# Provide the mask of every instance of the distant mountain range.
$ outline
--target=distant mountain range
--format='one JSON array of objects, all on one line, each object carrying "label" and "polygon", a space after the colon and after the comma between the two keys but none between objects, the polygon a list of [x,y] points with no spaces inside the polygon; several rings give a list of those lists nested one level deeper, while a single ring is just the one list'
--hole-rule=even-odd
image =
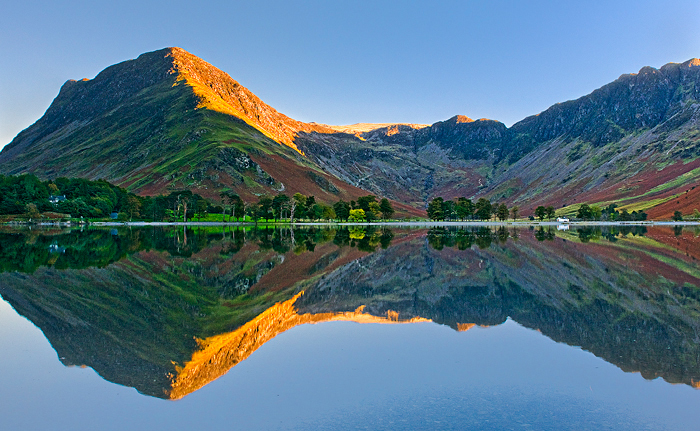
[{"label": "distant mountain range", "polygon": [[410,124],[365,124],[334,126],[296,121],[276,111],[222,71],[180,48],[165,48],[107,68],[91,80],[67,81],[43,117],[23,131],[0,153],[0,174],[33,173],[43,178],[66,176],[105,179],[142,194],[159,194],[186,187],[215,200],[221,190],[234,190],[250,201],[262,194],[303,192],[327,203],[372,193],[395,200],[403,213],[422,214],[427,201],[435,197],[483,197],[521,207],[521,214],[541,204],[559,208],[578,203],[617,203],[633,210],[646,210],[651,217],[669,217],[676,209],[688,214],[700,205],[700,189],[694,188],[700,178],[700,102],[700,60],[693,59],[681,64],[670,63],[659,69],[644,67],[638,73],[626,75],[577,100],[561,103],[508,127],[497,121],[456,116],[429,126]]}]

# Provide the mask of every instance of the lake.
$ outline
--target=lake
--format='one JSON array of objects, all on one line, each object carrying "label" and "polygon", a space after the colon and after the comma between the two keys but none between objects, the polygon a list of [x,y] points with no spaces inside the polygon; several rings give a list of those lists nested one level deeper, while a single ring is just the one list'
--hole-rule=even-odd
[{"label": "lake", "polygon": [[436,227],[431,229],[367,227],[240,228],[179,226],[171,227],[0,230],[0,428],[9,430],[274,429],[465,430],[666,430],[697,429],[700,413],[700,231],[694,227],[592,226],[559,230],[555,227]]}]

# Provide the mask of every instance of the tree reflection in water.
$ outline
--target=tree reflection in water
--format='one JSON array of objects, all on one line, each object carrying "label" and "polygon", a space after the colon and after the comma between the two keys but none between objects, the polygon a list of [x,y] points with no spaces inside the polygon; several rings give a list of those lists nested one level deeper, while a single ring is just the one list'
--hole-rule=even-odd
[{"label": "tree reflection in water", "polygon": [[[222,227],[136,228],[0,232],[0,295],[43,330],[65,364],[89,365],[107,380],[134,387],[145,394],[166,398],[182,397],[222,374],[280,332],[300,323],[336,320],[407,322],[427,319],[460,330],[477,325],[496,325],[510,317],[525,326],[536,329],[558,341],[582,347],[628,371],[640,371],[645,378],[662,377],[670,382],[696,385],[700,378],[700,348],[694,339],[700,328],[700,271],[697,266],[699,238],[689,231],[631,226],[609,228],[591,227],[559,231],[542,227],[528,231],[502,227],[410,229],[394,230],[372,226],[325,228],[273,227],[259,229]],[[209,362],[207,354],[220,359]]]}]

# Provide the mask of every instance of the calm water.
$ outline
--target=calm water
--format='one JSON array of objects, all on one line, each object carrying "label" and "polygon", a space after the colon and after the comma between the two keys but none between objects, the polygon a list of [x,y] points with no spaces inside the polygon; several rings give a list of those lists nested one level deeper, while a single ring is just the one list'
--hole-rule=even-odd
[{"label": "calm water", "polygon": [[232,429],[355,429],[674,430],[697,429],[700,415],[700,263],[700,236],[690,228],[546,229],[294,229],[243,230],[172,228],[0,231],[0,371],[0,430]]}]

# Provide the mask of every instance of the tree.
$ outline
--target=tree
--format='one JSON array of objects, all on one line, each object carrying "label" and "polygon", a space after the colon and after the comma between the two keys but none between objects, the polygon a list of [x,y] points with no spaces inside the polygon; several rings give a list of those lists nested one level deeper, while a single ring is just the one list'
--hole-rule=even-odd
[{"label": "tree", "polygon": [[330,220],[335,219],[337,215],[336,214],[333,208],[329,206],[323,205],[322,208],[323,209],[322,214],[322,218],[326,220]]},{"label": "tree", "polygon": [[474,211],[474,206],[471,200],[464,197],[457,198],[455,205],[455,211],[456,215],[459,219],[463,221],[471,217]]},{"label": "tree", "polygon": [[26,205],[26,212],[30,219],[34,219],[38,217],[40,214],[35,203],[30,203]]},{"label": "tree", "polygon": [[454,219],[455,215],[455,213],[454,202],[450,200],[447,200],[443,201],[442,206],[443,219],[450,220]]},{"label": "tree", "polygon": [[141,207],[141,203],[139,199],[134,195],[129,195],[127,199],[126,204],[125,210],[129,215],[129,219],[132,220],[134,216],[140,216],[139,212]]},{"label": "tree", "polygon": [[320,204],[315,203],[308,209],[307,213],[307,217],[312,220],[320,219],[324,216],[323,215],[324,210],[322,205]]},{"label": "tree", "polygon": [[292,207],[290,212],[290,216],[293,222],[296,213],[297,218],[301,219],[306,216],[306,208],[308,197],[300,193],[293,194],[293,200]]},{"label": "tree", "polygon": [[224,210],[224,214],[227,214],[226,207],[227,201],[228,203],[229,192],[225,191],[221,191],[219,195],[221,199],[222,205]]},{"label": "tree", "polygon": [[360,222],[365,221],[366,218],[364,210],[360,209],[351,209],[349,213],[349,221],[352,222]]},{"label": "tree", "polygon": [[379,205],[376,200],[376,196],[372,195],[366,195],[358,198],[357,203],[357,207],[365,211],[366,220],[370,221],[374,220],[380,213],[379,209]]},{"label": "tree", "polygon": [[176,211],[179,212],[182,208],[183,212],[183,222],[187,222],[187,216],[188,208],[191,204],[192,198],[192,191],[183,191],[181,192],[177,192],[176,199]]},{"label": "tree", "polygon": [[683,216],[681,212],[677,210],[676,210],[672,218],[675,221],[683,221]]},{"label": "tree", "polygon": [[337,217],[341,220],[348,220],[350,212],[350,204],[342,200],[341,200],[332,205]]},{"label": "tree", "polygon": [[498,206],[497,213],[497,217],[498,217],[500,221],[504,221],[508,218],[509,212],[508,208],[505,204],[501,204]]},{"label": "tree", "polygon": [[498,216],[498,209],[500,205],[499,203],[493,203],[491,209],[492,209],[492,213],[490,217],[488,218],[492,218],[496,219]]},{"label": "tree", "polygon": [[591,217],[595,220],[600,220],[602,216],[602,210],[599,206],[595,205],[591,206],[590,207],[591,213]]},{"label": "tree", "polygon": [[538,206],[535,210],[535,215],[541,220],[539,221],[543,221],[547,213],[545,207],[543,206]]},{"label": "tree", "polygon": [[479,198],[475,205],[475,214],[478,219],[483,220],[488,220],[491,218],[492,210],[492,205],[488,199],[481,197],[483,198]]},{"label": "tree", "polygon": [[377,219],[380,215],[381,214],[380,205],[378,202],[370,202],[369,205],[369,213],[367,210],[366,212],[367,219],[371,221]]},{"label": "tree", "polygon": [[443,212],[443,197],[437,197],[433,199],[428,205],[427,210],[428,217],[432,220],[440,221],[444,219]]},{"label": "tree", "polygon": [[517,206],[515,206],[511,208],[510,212],[512,217],[514,221],[517,219],[519,211],[519,207]]},{"label": "tree", "polygon": [[630,221],[632,220],[632,216],[629,213],[627,209],[623,209],[620,214],[619,220],[622,221]]},{"label": "tree", "polygon": [[206,216],[208,208],[208,203],[206,200],[202,199],[197,199],[195,206],[195,211],[199,216],[201,220],[202,215]]},{"label": "tree", "polygon": [[272,209],[274,214],[275,222],[279,218],[283,218],[285,210],[287,209],[290,199],[289,197],[279,192],[272,200]]},{"label": "tree", "polygon": [[592,218],[592,212],[590,207],[586,204],[582,204],[579,208],[578,212],[577,213],[577,218],[579,218],[585,220]]},{"label": "tree", "polygon": [[555,217],[555,210],[553,206],[547,206],[545,209],[546,215],[549,220],[550,220]]},{"label": "tree", "polygon": [[395,212],[389,200],[385,198],[383,198],[380,202],[379,209],[381,213],[384,220],[391,218]]},{"label": "tree", "polygon": [[258,221],[260,212],[259,205],[260,204],[255,203],[251,203],[247,205],[245,210],[246,214],[250,216],[253,220],[256,226]]},{"label": "tree", "polygon": [[259,198],[258,205],[258,217],[265,220],[273,218],[272,211],[272,199],[269,197],[264,195]]},{"label": "tree", "polygon": [[246,207],[245,202],[241,199],[239,195],[233,193],[229,195],[229,199],[231,203],[232,207],[231,208],[231,212],[232,218],[237,219],[236,214],[239,217],[245,214]]}]

